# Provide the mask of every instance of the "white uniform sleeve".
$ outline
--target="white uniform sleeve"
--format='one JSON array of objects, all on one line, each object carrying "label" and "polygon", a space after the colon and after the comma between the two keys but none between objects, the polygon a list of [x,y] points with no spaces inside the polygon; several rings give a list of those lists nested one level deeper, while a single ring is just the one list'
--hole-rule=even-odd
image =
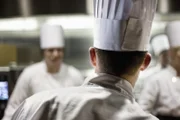
[{"label": "white uniform sleeve", "polygon": [[143,110],[150,113],[153,113],[153,109],[155,106],[155,102],[156,104],[157,97],[159,93],[159,91],[158,82],[156,78],[154,79],[152,79],[147,82],[143,88],[143,89],[139,98],[139,103]]},{"label": "white uniform sleeve", "polygon": [[11,120],[11,118],[14,113],[18,107],[24,100],[30,96],[30,92],[29,83],[30,77],[31,77],[29,72],[26,70],[24,70],[22,74],[21,74],[19,78],[12,94],[8,103],[7,107],[5,111],[5,114],[2,120]]}]

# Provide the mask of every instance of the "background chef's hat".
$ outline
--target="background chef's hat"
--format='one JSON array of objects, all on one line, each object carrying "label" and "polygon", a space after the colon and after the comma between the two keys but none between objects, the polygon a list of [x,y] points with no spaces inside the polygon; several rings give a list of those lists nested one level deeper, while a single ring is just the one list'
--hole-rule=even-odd
[{"label": "background chef's hat", "polygon": [[157,0],[94,0],[94,9],[95,20],[94,47],[98,48],[98,49],[114,51],[146,51],[148,46],[151,27],[153,18],[156,11],[156,8]]},{"label": "background chef's hat", "polygon": [[64,38],[64,33],[62,27],[59,25],[55,25],[45,24],[41,27],[40,36],[40,44],[42,49],[53,48],[57,48],[64,47],[65,43]]},{"label": "background chef's hat", "polygon": [[157,56],[159,56],[161,52],[165,51],[163,50],[168,50],[170,48],[168,38],[165,34],[161,35],[157,35],[159,36],[153,38],[152,42],[152,46],[155,54]]},{"label": "background chef's hat", "polygon": [[180,47],[180,21],[173,21],[175,22],[171,22],[167,25],[166,29],[166,33],[168,37],[169,41],[170,47]]}]

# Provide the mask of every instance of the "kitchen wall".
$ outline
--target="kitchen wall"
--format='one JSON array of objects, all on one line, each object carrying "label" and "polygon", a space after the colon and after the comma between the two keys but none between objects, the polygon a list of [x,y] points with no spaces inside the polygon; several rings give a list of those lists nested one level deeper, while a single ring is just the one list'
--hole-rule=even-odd
[{"label": "kitchen wall", "polygon": [[0,66],[5,66],[9,65],[9,63],[13,61],[17,62],[17,47],[15,45],[1,44],[0,45]]}]

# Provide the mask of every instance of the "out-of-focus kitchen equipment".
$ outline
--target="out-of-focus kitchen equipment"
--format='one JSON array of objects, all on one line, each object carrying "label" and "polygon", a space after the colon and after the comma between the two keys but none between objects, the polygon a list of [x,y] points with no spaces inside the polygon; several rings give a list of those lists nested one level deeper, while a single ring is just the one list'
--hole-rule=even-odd
[{"label": "out-of-focus kitchen equipment", "polygon": [[158,7],[157,12],[163,14],[178,13],[180,12],[180,6],[179,8],[180,1],[178,0],[158,0]]},{"label": "out-of-focus kitchen equipment", "polygon": [[86,0],[0,0],[0,18],[17,17],[24,17],[36,15],[41,15],[58,14],[77,14],[82,13],[80,14],[85,14],[87,13],[86,8]]},{"label": "out-of-focus kitchen equipment", "polygon": [[8,99],[10,95],[10,89],[9,91],[10,86],[9,82],[11,81],[10,78],[10,74],[9,70],[10,71],[9,67],[0,67],[0,118],[2,118],[4,113],[4,110],[7,104]]},{"label": "out-of-focus kitchen equipment", "polygon": [[7,67],[0,67],[0,120],[3,117],[5,108],[6,108],[7,103],[12,93],[15,86],[17,80],[19,76],[25,67],[23,66],[16,66],[13,62],[13,65],[11,62],[11,65]]}]

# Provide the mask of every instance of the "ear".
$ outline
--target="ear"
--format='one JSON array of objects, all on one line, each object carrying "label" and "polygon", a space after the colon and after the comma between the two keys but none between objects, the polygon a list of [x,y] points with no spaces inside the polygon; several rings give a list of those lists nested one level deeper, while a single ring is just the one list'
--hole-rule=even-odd
[{"label": "ear", "polygon": [[95,48],[91,47],[90,46],[89,50],[91,63],[95,68],[97,64],[96,61],[97,60],[96,55]]},{"label": "ear", "polygon": [[143,71],[148,67],[151,61],[151,54],[149,53],[147,53],[144,60],[142,66],[141,64],[140,70]]}]

